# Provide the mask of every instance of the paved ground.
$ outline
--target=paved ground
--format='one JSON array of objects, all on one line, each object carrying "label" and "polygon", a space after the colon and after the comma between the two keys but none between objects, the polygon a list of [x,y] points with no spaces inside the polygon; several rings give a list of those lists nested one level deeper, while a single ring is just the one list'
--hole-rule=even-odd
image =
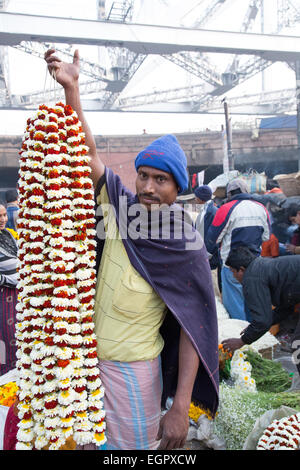
[{"label": "paved ground", "polygon": [[293,373],[297,373],[297,369],[295,365],[292,360],[292,354],[289,352],[282,350],[278,344],[274,352],[274,356],[273,360],[281,363],[282,365],[288,372]]}]

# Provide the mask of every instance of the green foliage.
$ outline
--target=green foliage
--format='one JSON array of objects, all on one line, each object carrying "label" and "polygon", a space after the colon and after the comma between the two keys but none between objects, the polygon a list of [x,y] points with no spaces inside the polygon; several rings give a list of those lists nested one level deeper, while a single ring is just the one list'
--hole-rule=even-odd
[{"label": "green foliage", "polygon": [[246,357],[252,366],[251,377],[255,379],[256,385],[258,391],[276,393],[282,392],[287,390],[291,386],[291,382],[289,374],[282,366],[279,362],[272,361],[272,360],[264,358],[259,354],[254,351],[248,350],[245,351]]},{"label": "green foliage", "polygon": [[220,375],[220,380],[225,380],[230,378],[231,364],[231,360],[229,359],[227,359],[224,364],[224,367],[219,369]]},{"label": "green foliage", "polygon": [[274,408],[278,408],[283,405],[296,409],[298,411],[300,411],[300,391],[298,390],[294,390],[296,391],[277,393],[279,394],[274,394],[273,398],[272,399]]}]

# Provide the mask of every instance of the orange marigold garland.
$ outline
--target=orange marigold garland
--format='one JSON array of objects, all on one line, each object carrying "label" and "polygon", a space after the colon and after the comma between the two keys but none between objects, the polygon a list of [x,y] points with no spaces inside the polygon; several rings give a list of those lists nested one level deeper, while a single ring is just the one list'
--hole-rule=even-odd
[{"label": "orange marigold garland", "polygon": [[97,343],[94,331],[93,315],[96,278],[95,265],[95,218],[93,188],[90,177],[89,157],[84,135],[77,115],[70,106],[58,102],[54,107],[40,106],[35,117],[28,119],[20,153],[19,192],[20,215],[18,223],[19,240],[19,298],[17,306],[17,321],[16,330],[19,379],[18,406],[20,422],[17,438],[17,449],[41,449],[48,445],[50,450],[58,450],[71,435],[78,445],[93,443],[102,446],[105,442],[105,414],[102,400],[104,393],[97,366]]}]

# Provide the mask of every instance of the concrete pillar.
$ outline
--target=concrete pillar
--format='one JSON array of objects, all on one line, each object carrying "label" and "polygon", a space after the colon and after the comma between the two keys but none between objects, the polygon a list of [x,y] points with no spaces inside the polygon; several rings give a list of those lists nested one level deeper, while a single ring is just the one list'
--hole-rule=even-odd
[{"label": "concrete pillar", "polygon": [[228,106],[228,105],[225,98],[224,101],[224,107],[225,119],[226,129],[227,145],[228,163],[229,171],[235,170],[234,169],[234,156],[232,150],[232,136],[231,121],[229,117]]},{"label": "concrete pillar", "polygon": [[296,83],[296,92],[297,112],[297,144],[298,164],[298,171],[300,171],[300,60],[299,60],[295,62]]}]

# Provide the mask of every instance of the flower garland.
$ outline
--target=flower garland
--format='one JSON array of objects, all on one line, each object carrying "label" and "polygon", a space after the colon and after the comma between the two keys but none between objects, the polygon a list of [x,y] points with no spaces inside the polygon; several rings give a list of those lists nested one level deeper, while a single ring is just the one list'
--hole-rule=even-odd
[{"label": "flower garland", "polygon": [[266,429],[263,434],[260,438],[257,445],[257,450],[299,450],[300,446],[300,413],[299,413],[286,417],[279,420],[274,420]]},{"label": "flower garland", "polygon": [[242,349],[237,349],[234,353],[231,360],[230,376],[234,379],[235,383],[235,387],[241,388],[249,391],[256,392],[256,384],[255,379],[251,377],[251,373],[252,367],[249,361],[246,360],[246,356]]},{"label": "flower garland", "polygon": [[19,188],[19,200],[20,210],[18,224],[19,241],[18,270],[19,275],[16,331],[19,380],[18,407],[20,422],[17,437],[17,449],[41,449],[48,445],[50,450],[58,450],[71,436],[78,445],[92,443],[100,445],[106,443],[104,413],[102,400],[104,393],[97,366],[97,343],[94,331],[93,315],[96,278],[95,265],[95,220],[93,187],[91,182],[88,152],[83,131],[77,115],[70,106],[58,102],[54,107],[40,106],[35,117],[28,119],[20,153]]}]

